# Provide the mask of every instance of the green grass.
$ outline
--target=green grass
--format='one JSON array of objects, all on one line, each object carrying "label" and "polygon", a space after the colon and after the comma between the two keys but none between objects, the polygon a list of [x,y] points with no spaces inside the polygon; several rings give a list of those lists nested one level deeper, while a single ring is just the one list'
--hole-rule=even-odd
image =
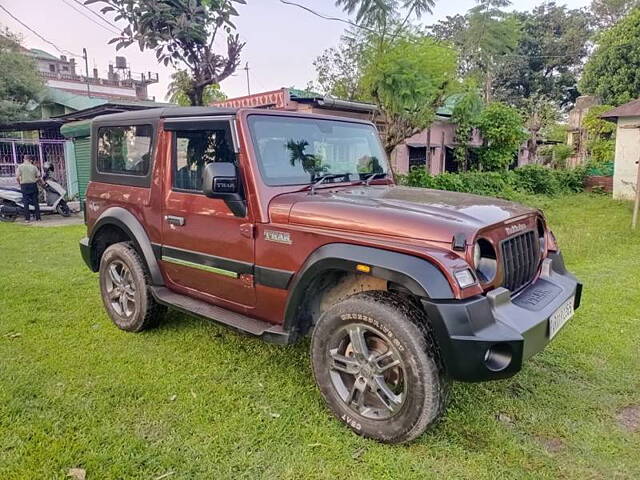
[{"label": "green grass", "polygon": [[617,422],[619,409],[640,403],[640,234],[629,231],[631,206],[598,196],[578,195],[556,199],[532,199],[544,207],[565,254],[566,263],[586,284],[582,309],[544,352],[534,357],[514,379],[486,384],[455,384],[447,417],[435,429],[408,446],[387,446],[355,436],[328,414],[314,385],[308,362],[308,342],[283,348],[238,335],[213,324],[172,312],[160,328],[140,335],[122,333],[111,324],[102,307],[96,277],[83,266],[77,246],[84,227],[36,228],[0,223],[0,479],[62,479],[73,466],[86,469],[88,479],[153,479],[165,474],[168,480],[203,478],[363,479],[486,478],[640,478],[640,432],[630,432]]}]

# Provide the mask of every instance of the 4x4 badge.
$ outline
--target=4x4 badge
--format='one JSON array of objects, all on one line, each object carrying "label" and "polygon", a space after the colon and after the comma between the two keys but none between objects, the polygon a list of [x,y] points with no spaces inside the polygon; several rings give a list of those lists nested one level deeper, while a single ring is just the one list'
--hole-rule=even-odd
[{"label": "4x4 badge", "polygon": [[291,237],[289,232],[283,232],[268,230],[264,230],[264,237],[266,241],[267,241],[291,245],[292,243]]}]

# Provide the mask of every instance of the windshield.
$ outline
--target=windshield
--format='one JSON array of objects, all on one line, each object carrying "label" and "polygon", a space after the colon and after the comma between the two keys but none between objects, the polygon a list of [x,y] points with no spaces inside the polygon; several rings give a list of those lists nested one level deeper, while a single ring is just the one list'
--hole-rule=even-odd
[{"label": "windshield", "polygon": [[299,185],[313,183],[325,176],[340,175],[337,181],[352,181],[365,180],[373,174],[385,174],[389,172],[386,156],[381,146],[374,127],[370,125],[319,119],[257,115],[251,115],[248,121],[259,166],[265,183],[270,186]]}]

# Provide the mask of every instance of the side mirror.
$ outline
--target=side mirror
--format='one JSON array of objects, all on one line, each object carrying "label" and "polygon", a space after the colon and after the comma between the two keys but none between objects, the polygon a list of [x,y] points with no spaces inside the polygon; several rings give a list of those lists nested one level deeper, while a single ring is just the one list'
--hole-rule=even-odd
[{"label": "side mirror", "polygon": [[240,193],[240,183],[236,166],[232,163],[224,162],[216,162],[207,164],[202,174],[203,184],[203,192],[207,197],[212,198],[222,199],[236,216],[242,217],[246,216],[246,205]]}]

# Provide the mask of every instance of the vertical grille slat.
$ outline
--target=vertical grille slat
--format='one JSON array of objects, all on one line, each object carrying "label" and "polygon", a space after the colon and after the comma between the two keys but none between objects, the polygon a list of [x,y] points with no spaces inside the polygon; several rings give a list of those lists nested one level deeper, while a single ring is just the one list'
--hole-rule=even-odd
[{"label": "vertical grille slat", "polygon": [[529,231],[503,241],[502,246],[502,258],[504,274],[504,279],[503,286],[513,292],[517,291],[532,280],[537,270],[539,264],[538,245],[535,231]]}]

